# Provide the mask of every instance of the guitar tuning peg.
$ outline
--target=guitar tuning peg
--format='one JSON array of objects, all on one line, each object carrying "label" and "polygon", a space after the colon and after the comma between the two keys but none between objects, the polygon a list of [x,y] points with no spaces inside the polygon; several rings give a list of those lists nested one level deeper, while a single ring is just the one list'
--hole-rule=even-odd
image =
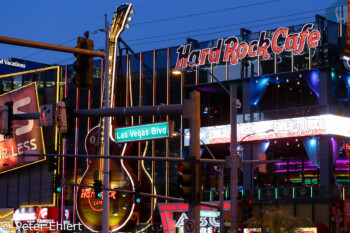
[{"label": "guitar tuning peg", "polygon": [[127,19],[129,22],[132,21],[132,17],[128,17],[128,19]]},{"label": "guitar tuning peg", "polygon": [[127,24],[126,23],[125,28],[129,29],[131,27],[129,26],[131,25]]},{"label": "guitar tuning peg", "polygon": [[134,10],[132,10],[131,9],[130,14],[135,14]]}]

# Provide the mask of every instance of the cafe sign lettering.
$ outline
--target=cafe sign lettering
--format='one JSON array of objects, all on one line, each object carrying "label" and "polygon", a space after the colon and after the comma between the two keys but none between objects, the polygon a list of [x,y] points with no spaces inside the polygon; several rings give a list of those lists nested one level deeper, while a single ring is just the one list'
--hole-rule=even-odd
[{"label": "cafe sign lettering", "polygon": [[264,61],[271,58],[270,49],[275,55],[285,51],[292,52],[296,55],[301,54],[304,50],[306,45],[310,48],[314,48],[318,46],[321,38],[321,34],[318,30],[314,29],[314,24],[309,23],[304,25],[299,33],[290,33],[288,28],[279,28],[273,33],[271,39],[267,37],[267,32],[265,31],[260,32],[259,40],[252,40],[249,44],[244,41],[240,42],[238,38],[234,36],[223,39],[218,39],[215,47],[192,50],[192,45],[190,44],[180,46],[177,50],[178,56],[176,66],[177,69],[204,65],[208,62],[211,64],[216,64],[220,62],[229,62],[234,65],[239,63],[240,60],[248,57],[261,57]]}]

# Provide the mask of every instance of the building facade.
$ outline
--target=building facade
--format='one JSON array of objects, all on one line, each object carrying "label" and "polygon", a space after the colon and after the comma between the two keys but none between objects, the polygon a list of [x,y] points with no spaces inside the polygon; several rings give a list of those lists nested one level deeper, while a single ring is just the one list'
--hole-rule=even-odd
[{"label": "building facade", "polygon": [[[349,111],[349,60],[342,55],[346,29],[344,25],[328,21],[320,16],[315,16],[315,22],[269,30],[254,33],[241,28],[241,34],[204,42],[191,41],[187,45],[118,56],[115,68],[116,74],[114,89],[113,107],[120,107],[183,104],[193,90],[199,91],[201,96],[201,158],[225,159],[229,155],[230,131],[230,98],[218,84],[216,78],[227,88],[234,84],[237,88],[237,96],[241,104],[237,109],[237,138],[243,160],[255,160],[265,154],[267,160],[282,160],[277,163],[267,165],[265,171],[256,165],[243,165],[239,173],[241,224],[253,214],[273,206],[281,206],[294,216],[309,217],[317,226],[320,233],[324,229],[331,231],[333,207],[345,209],[349,195],[349,176],[348,141],[350,136]],[[100,108],[102,89],[100,61],[96,61],[93,92],[76,89],[73,82],[74,75],[73,66],[51,68],[24,73],[1,76],[1,93],[7,93],[36,81],[39,105],[52,104],[54,109],[57,101],[67,98],[71,101],[73,108]],[[6,209],[22,207],[57,206],[61,203],[62,194],[53,194],[52,185],[54,175],[62,172],[62,159],[51,170],[53,161],[47,160],[9,171],[4,170],[0,177],[0,208]],[[157,228],[167,232],[182,232],[187,207],[160,199],[143,197],[139,205],[130,201],[116,202],[111,208],[111,214],[117,218],[132,205],[132,210],[118,229],[128,232],[155,232]],[[175,121],[175,131],[179,133],[173,138],[131,143],[126,151],[129,155],[148,157],[184,158],[189,156],[189,139],[188,122],[180,116],[116,117],[112,119],[112,127],[119,127],[170,121]],[[177,162],[145,161],[118,165],[110,171],[119,174],[128,173],[129,180],[135,180],[142,192],[179,198]],[[70,120],[71,132],[66,135],[58,134],[54,126],[42,127],[46,153],[69,154],[85,154],[85,140],[89,131],[101,121],[97,118],[86,119],[81,118],[77,129],[75,120]],[[203,201],[218,201],[219,173],[218,168],[210,164],[201,164],[201,194]],[[80,181],[92,165],[84,159],[75,160],[67,157],[66,176],[68,182]],[[224,176],[226,226],[229,226],[229,170],[225,169]],[[218,226],[218,217],[203,217],[201,226],[206,232]],[[70,211],[74,211],[74,192],[72,186],[67,186],[64,203]],[[73,222],[83,220],[85,232],[89,232],[91,226],[79,216],[72,213]],[[91,205],[91,198],[86,198],[97,214],[100,201]],[[119,194],[115,199],[122,200],[131,196]],[[181,75],[173,74],[172,70],[181,70]],[[122,153],[117,149],[116,155]]]}]

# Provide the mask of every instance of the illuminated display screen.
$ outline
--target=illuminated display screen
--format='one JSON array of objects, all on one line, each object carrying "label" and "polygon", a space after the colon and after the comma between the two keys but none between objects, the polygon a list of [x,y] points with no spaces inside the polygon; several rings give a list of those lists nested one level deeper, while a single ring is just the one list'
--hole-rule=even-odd
[{"label": "illuminated display screen", "polygon": [[[43,157],[25,157],[21,155],[25,153],[36,154],[43,154],[45,153],[41,127],[40,128],[38,119],[31,119],[27,120],[13,120],[13,138],[6,138],[2,135],[0,135],[0,172],[8,170],[43,159]],[[13,101],[13,114],[34,113],[39,112],[36,83],[33,83],[0,96],[0,105],[5,105],[6,102]]]},{"label": "illuminated display screen", "polygon": [[[337,135],[346,137],[350,137],[350,118],[343,117],[327,114],[329,115],[324,115],[276,120],[255,122],[251,123],[242,123],[237,125],[237,141],[255,141],[273,139],[319,135]],[[221,126],[203,127],[200,130],[200,139],[206,144],[230,143],[230,125],[219,125]],[[185,129],[184,145],[187,146],[189,145],[190,134],[189,129]]]}]

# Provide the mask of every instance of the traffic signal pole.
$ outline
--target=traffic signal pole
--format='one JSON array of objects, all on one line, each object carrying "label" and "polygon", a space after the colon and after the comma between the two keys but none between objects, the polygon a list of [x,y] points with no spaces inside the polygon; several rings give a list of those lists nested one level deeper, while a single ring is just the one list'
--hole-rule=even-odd
[{"label": "traffic signal pole", "polygon": [[100,57],[105,57],[106,55],[105,53],[86,49],[74,48],[70,47],[51,44],[45,43],[26,40],[8,37],[2,36],[0,36],[0,43],[16,45],[20,46],[36,48],[55,51],[71,53],[78,54],[83,54],[91,56]]},{"label": "traffic signal pole", "polygon": [[[109,80],[110,82],[109,73],[109,61],[108,63],[109,55],[109,24],[107,20],[107,16],[105,14],[105,30],[106,34],[105,45],[106,55],[104,65],[105,65],[104,70],[104,92],[105,104],[104,108],[107,109],[109,108]],[[102,226],[102,233],[109,233],[109,203],[110,201],[109,196],[109,192],[103,192],[103,203]],[[110,117],[106,116],[105,115],[104,134],[104,155],[109,157],[109,133]],[[104,159],[103,180],[103,185],[105,188],[109,188],[110,178],[110,166],[109,159]],[[115,60],[111,62],[114,62],[113,67],[115,67]]]},{"label": "traffic signal pole", "polygon": [[188,104],[189,108],[186,107],[184,110],[184,117],[189,119],[190,136],[189,151],[189,156],[194,157],[196,161],[195,166],[195,179],[194,188],[196,199],[189,202],[189,219],[194,220],[195,222],[195,233],[200,233],[200,203],[199,198],[201,180],[200,167],[201,166],[199,162],[200,158],[200,93],[197,91],[192,91],[191,94],[190,104]]},{"label": "traffic signal pole", "polygon": [[237,153],[237,110],[236,106],[237,98],[237,87],[234,85],[230,85],[230,97],[231,101],[230,105],[231,109],[230,119],[231,129],[230,154],[230,167],[231,165],[230,174],[230,194],[231,204],[230,221],[231,225],[230,229],[236,232],[237,230],[237,226],[238,218],[237,214],[238,204],[238,165],[239,159]]}]

